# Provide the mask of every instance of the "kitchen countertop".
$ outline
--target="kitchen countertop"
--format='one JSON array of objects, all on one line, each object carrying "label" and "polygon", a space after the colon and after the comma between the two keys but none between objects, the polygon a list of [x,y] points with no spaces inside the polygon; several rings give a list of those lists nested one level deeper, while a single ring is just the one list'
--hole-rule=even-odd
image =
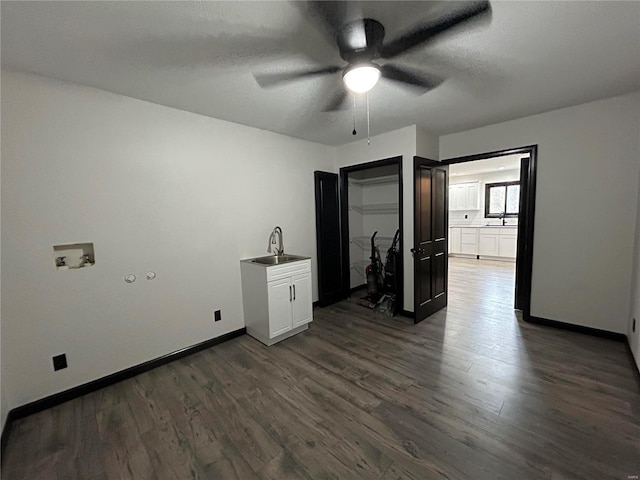
[{"label": "kitchen countertop", "polygon": [[458,224],[454,224],[456,225],[449,225],[450,229],[451,227],[460,228],[487,228],[485,227],[494,228],[503,228],[514,227],[514,228],[518,226],[517,224],[497,225],[472,225],[468,224],[464,225]]}]

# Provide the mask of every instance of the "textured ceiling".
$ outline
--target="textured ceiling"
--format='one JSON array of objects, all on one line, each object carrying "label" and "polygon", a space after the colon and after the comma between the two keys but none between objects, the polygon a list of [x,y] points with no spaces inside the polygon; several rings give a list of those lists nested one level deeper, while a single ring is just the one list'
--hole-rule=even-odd
[{"label": "textured ceiling", "polygon": [[[262,90],[251,74],[292,70],[307,66],[344,65],[320,28],[304,15],[304,4],[292,2],[1,2],[2,68],[40,74],[218,118],[323,143],[336,145],[352,141],[352,111],[322,112],[321,108],[329,95],[342,85],[340,74],[292,83],[274,89]],[[493,2],[492,21],[442,37],[394,62],[447,77],[446,82],[421,97],[382,80],[370,94],[372,135],[415,124],[434,134],[450,133],[640,89],[640,2],[566,2]],[[374,18],[385,24],[387,40],[395,37],[421,21],[431,19],[453,5],[449,2],[397,2],[360,2],[349,5],[353,15]],[[364,100],[357,99],[358,139],[367,133]]]}]

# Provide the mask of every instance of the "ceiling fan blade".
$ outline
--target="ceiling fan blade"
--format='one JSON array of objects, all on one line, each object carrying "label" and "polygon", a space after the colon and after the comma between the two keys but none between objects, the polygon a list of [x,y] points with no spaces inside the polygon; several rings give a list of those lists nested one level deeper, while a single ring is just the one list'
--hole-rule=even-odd
[{"label": "ceiling fan blade", "polygon": [[296,71],[272,73],[264,73],[262,74],[254,73],[254,77],[259,85],[263,88],[269,88],[278,86],[282,84],[308,77],[331,74],[341,71],[343,67],[335,66],[330,66],[317,69],[308,69]]},{"label": "ceiling fan blade", "polygon": [[295,55],[310,64],[334,63],[320,60],[310,46],[302,46],[285,37],[276,37],[273,32],[257,29],[253,33],[223,34],[200,36],[152,36],[134,40],[130,39],[116,42],[105,51],[108,60],[122,59],[132,65],[141,64],[161,68],[169,68],[220,67],[227,68],[266,65],[271,61]]},{"label": "ceiling fan blade", "polygon": [[464,8],[463,8],[445,15],[436,22],[418,28],[395,39],[380,47],[379,51],[380,57],[387,59],[400,55],[420,45],[455,27],[471,21],[479,20],[491,14],[491,7],[488,0],[473,1]]},{"label": "ceiling fan blade", "polygon": [[347,106],[347,102],[348,98],[347,91],[343,88],[341,88],[332,95],[321,111],[326,112],[341,110],[345,109]]},{"label": "ceiling fan blade", "polygon": [[404,67],[395,66],[390,64],[385,64],[380,67],[382,77],[387,79],[405,84],[419,90],[423,93],[436,87],[442,83],[443,79],[432,75],[413,71]]}]

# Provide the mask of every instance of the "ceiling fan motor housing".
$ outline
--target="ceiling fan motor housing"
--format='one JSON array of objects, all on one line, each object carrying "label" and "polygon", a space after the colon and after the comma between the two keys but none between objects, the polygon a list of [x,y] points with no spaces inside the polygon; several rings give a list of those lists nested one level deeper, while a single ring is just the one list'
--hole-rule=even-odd
[{"label": "ceiling fan motor housing", "polygon": [[373,59],[379,57],[379,48],[382,44],[385,33],[385,29],[381,23],[373,19],[366,18],[345,24],[338,33],[337,40],[341,58],[350,64],[361,62],[369,63]]}]

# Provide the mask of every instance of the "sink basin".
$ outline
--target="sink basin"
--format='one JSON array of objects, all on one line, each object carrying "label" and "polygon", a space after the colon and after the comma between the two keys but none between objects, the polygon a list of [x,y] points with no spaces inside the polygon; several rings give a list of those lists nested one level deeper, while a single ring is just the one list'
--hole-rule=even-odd
[{"label": "sink basin", "polygon": [[275,265],[287,263],[307,259],[307,257],[285,254],[282,255],[273,255],[255,258],[250,260],[251,262],[256,263],[267,265]]}]

